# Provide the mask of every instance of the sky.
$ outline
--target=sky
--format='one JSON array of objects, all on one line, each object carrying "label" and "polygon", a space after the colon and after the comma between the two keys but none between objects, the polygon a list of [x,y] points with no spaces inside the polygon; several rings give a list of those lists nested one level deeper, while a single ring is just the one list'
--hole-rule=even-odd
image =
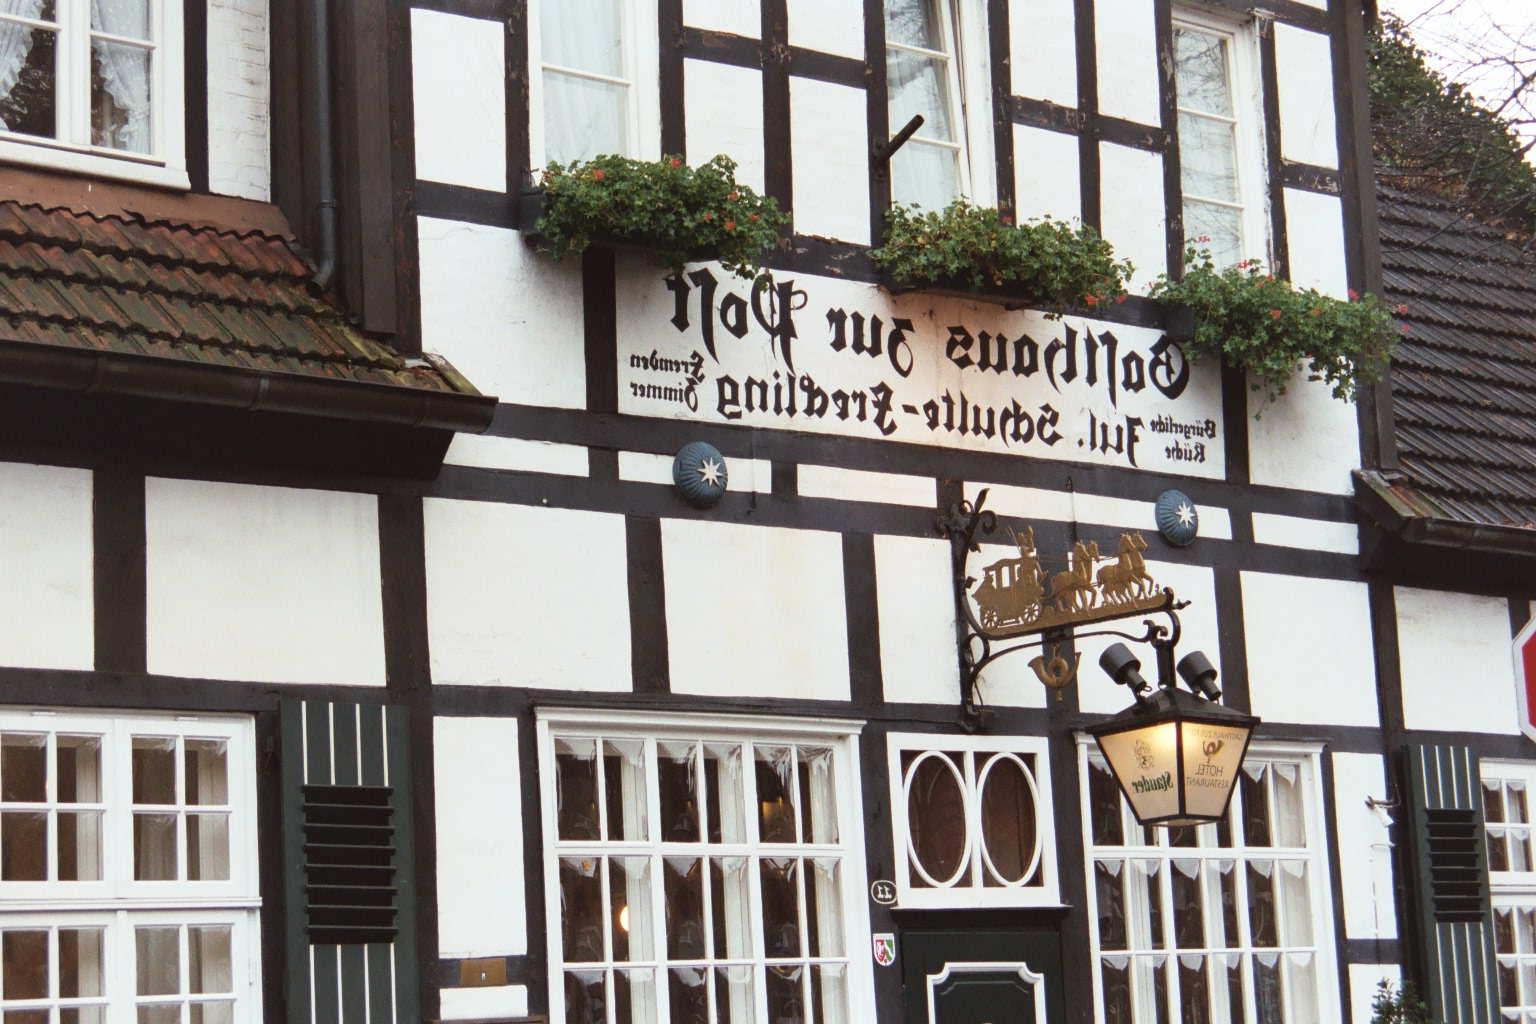
[{"label": "sky", "polygon": [[[1435,55],[1437,68],[1453,80],[1461,81],[1486,102],[1501,103],[1519,86],[1522,74],[1536,73],[1536,0],[1380,0],[1380,8],[1408,22],[1419,45]],[[1523,108],[1514,116],[1536,120],[1536,83],[1521,89]],[[1508,58],[1502,65],[1473,67],[1480,59],[1490,56]],[[1536,138],[1536,123],[1518,128],[1526,139]]]}]

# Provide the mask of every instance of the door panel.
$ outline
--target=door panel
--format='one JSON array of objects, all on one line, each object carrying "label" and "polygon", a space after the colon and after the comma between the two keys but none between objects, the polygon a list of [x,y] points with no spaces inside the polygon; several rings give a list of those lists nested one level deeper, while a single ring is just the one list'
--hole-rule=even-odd
[{"label": "door panel", "polygon": [[899,935],[900,953],[906,997],[906,1024],[1060,1024],[1063,1020],[1060,941],[1056,932],[1042,930],[930,931],[908,930]]}]

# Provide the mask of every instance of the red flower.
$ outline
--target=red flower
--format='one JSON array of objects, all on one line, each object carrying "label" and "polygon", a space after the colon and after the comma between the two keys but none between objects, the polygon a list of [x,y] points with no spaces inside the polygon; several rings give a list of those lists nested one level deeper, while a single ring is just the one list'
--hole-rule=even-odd
[{"label": "red flower", "polygon": [[682,166],[682,161],[678,158],[674,157],[669,160],[671,168],[678,168]]},{"label": "red flower", "polygon": [[1410,325],[1406,324],[1401,324],[1401,333],[1404,335],[1408,335],[1411,331]]},{"label": "red flower", "polygon": [[1127,300],[1128,296],[1121,293],[1115,300],[1117,305],[1122,304]]},{"label": "red flower", "polygon": [[740,197],[739,192],[734,190],[728,194],[728,200],[733,202],[738,201]]},{"label": "red flower", "polygon": [[604,170],[600,169],[594,169],[591,175],[592,179],[599,182],[605,180],[606,175]]},{"label": "red flower", "polygon": [[1409,311],[1409,307],[1405,304],[1399,304],[1396,308],[1396,313],[1399,315],[1406,315]]},{"label": "red flower", "polygon": [[736,227],[736,221],[729,219],[724,222],[724,226],[727,231],[734,231]]},{"label": "red flower", "polygon": [[1358,301],[1360,298],[1360,294],[1355,289],[1351,288],[1346,292],[1350,301]]},{"label": "red flower", "polygon": [[1004,214],[1000,218],[1001,223],[1005,225],[1012,225],[1014,219],[1009,215]]},{"label": "red flower", "polygon": [[713,221],[714,217],[712,212],[707,211],[702,215],[702,219],[707,222]]},{"label": "red flower", "polygon": [[1204,243],[1208,243],[1211,241],[1211,237],[1207,235],[1196,236],[1194,240],[1197,244]]},{"label": "red flower", "polygon": [[760,221],[760,215],[756,213],[749,214],[749,219],[754,222]]},{"label": "red flower", "polygon": [[1085,304],[1089,307],[1096,307],[1099,301],[1098,297],[1090,294],[1084,297]]},{"label": "red flower", "polygon": [[1282,311],[1279,309],[1271,309],[1269,312],[1270,317],[1275,320],[1281,319],[1283,315]]}]

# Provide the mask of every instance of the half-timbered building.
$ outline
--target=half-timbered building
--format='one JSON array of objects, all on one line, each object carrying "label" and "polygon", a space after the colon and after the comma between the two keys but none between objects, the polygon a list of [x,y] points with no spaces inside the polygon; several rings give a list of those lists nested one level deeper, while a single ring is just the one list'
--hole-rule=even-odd
[{"label": "half-timbered building", "polygon": [[[1369,1021],[1376,982],[1408,972],[1448,1022],[1515,1020],[1536,1004],[1528,899],[1531,750],[1521,734],[1509,642],[1530,611],[1521,575],[1473,572],[1461,546],[1530,529],[1426,495],[1492,485],[1452,437],[1497,380],[1448,395],[1416,391],[1442,349],[1430,338],[1395,382],[1351,405],[1299,376],[1279,401],[1254,396],[1239,373],[1186,359],[1145,286],[1198,244],[1339,297],[1382,286],[1359,0],[0,0],[0,1012],[23,1022],[805,1022],[1352,1024]],[[1131,700],[1097,666],[1111,635],[1061,624],[1044,650],[975,666],[964,640],[973,613],[996,625],[1040,614],[989,596],[1040,573],[1177,594],[1180,650],[1208,654],[1227,705],[1262,718],[1224,820],[1196,828],[1142,829],[1085,732]],[[539,167],[605,153],[702,163],[720,153],[792,218],[763,289],[703,262],[672,275],[642,253],[599,246],[558,263],[531,246],[522,196]],[[869,260],[892,202],[939,207],[956,198],[1095,226],[1137,270],[1131,299],[1054,314],[1017,297],[891,290]],[[693,505],[676,486],[683,449],[724,493]],[[979,507],[998,517],[974,552],[954,539]],[[917,113],[924,125],[897,149],[890,140]]]}]

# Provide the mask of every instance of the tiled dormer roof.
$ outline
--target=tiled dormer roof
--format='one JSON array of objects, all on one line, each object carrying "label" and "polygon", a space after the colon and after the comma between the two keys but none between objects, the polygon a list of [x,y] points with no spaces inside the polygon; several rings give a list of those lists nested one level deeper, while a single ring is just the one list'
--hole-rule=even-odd
[{"label": "tiled dormer roof", "polygon": [[1384,285],[1388,301],[1408,307],[1401,319],[1409,330],[1398,346],[1391,373],[1391,399],[1401,476],[1365,474],[1365,482],[1402,517],[1536,532],[1536,259],[1521,252],[1519,244],[1445,200],[1378,187]]},{"label": "tiled dormer roof", "polygon": [[18,201],[0,201],[0,341],[80,349],[452,393],[479,394],[444,361],[408,360],[347,324],[337,309],[315,294],[309,267],[289,238],[255,229],[238,232],[217,227],[149,220],[132,214],[97,214]]}]

